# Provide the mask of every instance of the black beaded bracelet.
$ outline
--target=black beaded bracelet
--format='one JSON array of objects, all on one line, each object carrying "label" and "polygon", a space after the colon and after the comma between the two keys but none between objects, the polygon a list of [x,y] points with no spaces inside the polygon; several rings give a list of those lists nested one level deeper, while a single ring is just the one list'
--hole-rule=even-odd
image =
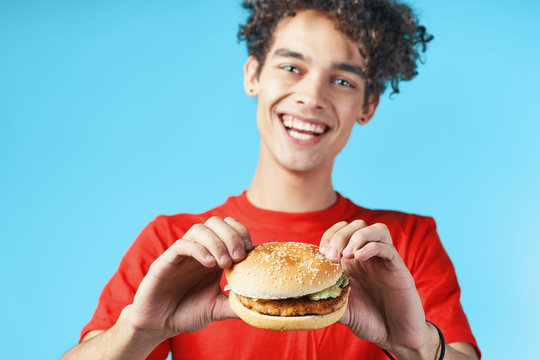
[{"label": "black beaded bracelet", "polygon": [[446,346],[444,337],[441,331],[435,324],[430,321],[426,320],[429,323],[434,326],[437,331],[439,335],[441,347],[441,351],[440,353],[439,360],[445,359],[444,358],[445,352],[445,348]]},{"label": "black beaded bracelet", "polygon": [[[430,321],[426,320],[429,323],[434,326],[437,331],[439,335],[441,347],[441,351],[440,353],[439,360],[443,360],[444,359],[445,351],[445,342],[444,337],[441,331],[435,324]],[[392,360],[397,360],[386,350],[381,348],[382,351],[386,354],[388,358]]]}]

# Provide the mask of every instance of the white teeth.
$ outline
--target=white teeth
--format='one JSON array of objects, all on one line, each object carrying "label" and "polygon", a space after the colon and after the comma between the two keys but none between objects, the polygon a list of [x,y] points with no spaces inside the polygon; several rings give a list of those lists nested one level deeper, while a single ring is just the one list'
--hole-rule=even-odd
[{"label": "white teeth", "polygon": [[307,134],[305,133],[301,133],[293,130],[289,130],[288,132],[290,136],[298,140],[307,140],[312,138],[316,136],[314,135]]},{"label": "white teeth", "polygon": [[318,134],[322,134],[325,129],[323,126],[306,122],[305,122],[290,115],[283,115],[283,121],[284,125],[288,128],[305,131],[312,132]]}]

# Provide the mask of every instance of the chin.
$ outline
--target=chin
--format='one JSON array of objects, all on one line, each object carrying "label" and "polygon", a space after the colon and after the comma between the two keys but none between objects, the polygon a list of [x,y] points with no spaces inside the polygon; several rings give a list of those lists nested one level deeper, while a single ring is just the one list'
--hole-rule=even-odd
[{"label": "chin", "polygon": [[282,167],[292,172],[311,172],[316,170],[320,170],[326,168],[331,172],[333,164],[333,162],[326,162],[322,159],[312,156],[293,156],[293,154],[287,154],[281,157],[278,161]]}]

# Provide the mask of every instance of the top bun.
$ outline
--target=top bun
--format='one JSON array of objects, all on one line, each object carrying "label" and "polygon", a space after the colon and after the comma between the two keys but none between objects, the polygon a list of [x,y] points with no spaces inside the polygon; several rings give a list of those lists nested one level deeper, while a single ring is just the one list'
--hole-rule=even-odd
[{"label": "top bun", "polygon": [[248,297],[262,299],[281,299],[302,296],[320,291],[334,285],[342,274],[342,268],[340,264],[333,263],[319,253],[318,247],[310,244],[294,242],[273,242],[255,246],[248,254],[245,260],[224,271],[229,285],[236,294]]}]

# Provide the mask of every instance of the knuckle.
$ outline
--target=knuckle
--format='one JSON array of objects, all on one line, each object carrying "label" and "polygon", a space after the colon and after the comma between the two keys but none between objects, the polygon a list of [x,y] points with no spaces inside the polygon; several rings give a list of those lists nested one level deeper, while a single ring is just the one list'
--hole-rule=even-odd
[{"label": "knuckle", "polygon": [[249,237],[251,235],[250,234],[247,228],[241,223],[235,219],[229,216],[224,219],[224,222],[228,224],[233,230],[241,236],[245,237]]},{"label": "knuckle", "polygon": [[354,250],[352,251],[355,251],[362,248],[366,246],[366,242],[363,238],[357,237],[353,237],[351,240],[350,244],[350,248]]},{"label": "knuckle", "polygon": [[343,243],[347,243],[349,239],[349,235],[348,237],[347,234],[341,232],[337,232],[332,238],[332,242],[343,244]]},{"label": "knuckle", "polygon": [[228,216],[223,220],[226,222],[230,222],[239,223],[236,219],[230,216]]},{"label": "knuckle", "polygon": [[206,226],[204,224],[198,223],[193,225],[188,232],[188,233],[195,232],[200,232],[206,230]]},{"label": "knuckle", "polygon": [[186,243],[191,242],[189,239],[185,238],[182,238],[177,240],[170,246],[172,247],[176,247],[185,246]]},{"label": "knuckle", "polygon": [[362,243],[368,240],[365,233],[361,231],[358,230],[352,235],[351,240],[354,240],[355,242]]},{"label": "knuckle", "polygon": [[386,224],[382,223],[376,223],[375,225],[374,223],[374,228],[375,226],[378,230],[388,232],[389,230]]},{"label": "knuckle", "polygon": [[214,224],[221,221],[222,219],[220,217],[216,216],[212,216],[204,223],[207,224]]},{"label": "knuckle", "polygon": [[360,226],[366,226],[367,224],[364,220],[358,219],[354,220],[351,224],[351,225]]},{"label": "knuckle", "polygon": [[349,224],[347,221],[341,221],[337,223],[333,226],[345,226]]},{"label": "knuckle", "polygon": [[321,242],[326,242],[330,240],[332,233],[330,230],[328,230],[324,232],[321,238]]}]

